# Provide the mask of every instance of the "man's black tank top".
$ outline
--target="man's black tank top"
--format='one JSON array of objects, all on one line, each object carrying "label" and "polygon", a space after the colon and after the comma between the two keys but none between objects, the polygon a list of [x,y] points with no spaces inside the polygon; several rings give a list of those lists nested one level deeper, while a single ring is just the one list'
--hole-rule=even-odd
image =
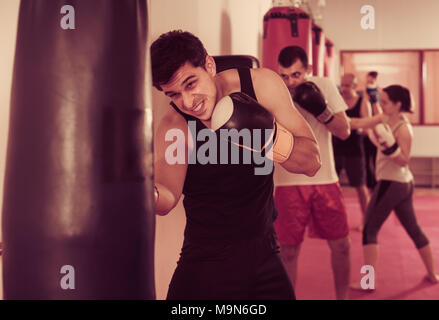
[{"label": "man's black tank top", "polygon": [[[197,163],[188,165],[186,177],[183,189],[184,198],[183,203],[187,218],[185,230],[185,238],[182,253],[183,258],[186,248],[191,248],[193,244],[216,243],[225,243],[237,240],[257,237],[272,231],[272,223],[277,215],[273,199],[273,169],[269,175],[255,175],[254,168],[265,166],[253,163],[249,164],[231,164],[230,149],[228,155],[228,164],[219,164],[220,145],[219,132],[215,132],[217,140],[217,164],[203,164]],[[249,68],[238,68],[241,85],[241,91],[256,99]],[[188,121],[195,121],[197,137],[199,130],[207,128],[199,119],[183,113],[175,105],[170,105]],[[207,141],[194,141],[197,151]],[[242,151],[239,159],[242,160]]]},{"label": "man's black tank top", "polygon": [[[363,143],[364,135],[358,134],[357,130],[351,130],[351,133],[347,140],[342,140],[334,136],[333,137],[333,146],[335,155],[351,156],[362,156],[364,153],[364,148]],[[363,97],[361,93],[357,102],[354,107],[346,111],[347,116],[351,118],[360,118],[361,116],[360,111]]]}]

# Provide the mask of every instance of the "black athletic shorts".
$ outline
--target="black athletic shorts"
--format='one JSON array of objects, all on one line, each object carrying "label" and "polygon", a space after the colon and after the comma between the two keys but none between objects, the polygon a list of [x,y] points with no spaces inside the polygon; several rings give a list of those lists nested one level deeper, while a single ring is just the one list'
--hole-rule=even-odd
[{"label": "black athletic shorts", "polygon": [[190,258],[182,256],[172,278],[167,296],[167,300],[222,300],[226,299],[241,300],[295,300],[293,288],[279,254],[279,248],[275,234],[271,234],[252,239],[220,244],[197,244],[198,248],[191,248],[192,252],[196,249],[197,253]]}]

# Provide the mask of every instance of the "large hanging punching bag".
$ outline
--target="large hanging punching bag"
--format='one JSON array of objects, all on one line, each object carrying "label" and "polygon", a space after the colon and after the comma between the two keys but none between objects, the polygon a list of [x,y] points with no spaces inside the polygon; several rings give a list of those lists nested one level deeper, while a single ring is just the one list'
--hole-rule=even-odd
[{"label": "large hanging punching bag", "polygon": [[155,221],[153,206],[151,106],[146,97],[149,62],[147,58],[147,0],[21,0],[13,78],[2,226],[4,246],[3,269],[4,297],[8,299],[155,299],[153,259]]},{"label": "large hanging punching bag", "polygon": [[280,52],[284,47],[296,45],[303,48],[307,54],[310,62],[312,61],[311,20],[308,14],[300,8],[281,6],[272,8],[264,15],[263,26],[262,59],[262,66],[277,72],[278,68],[277,59]]}]

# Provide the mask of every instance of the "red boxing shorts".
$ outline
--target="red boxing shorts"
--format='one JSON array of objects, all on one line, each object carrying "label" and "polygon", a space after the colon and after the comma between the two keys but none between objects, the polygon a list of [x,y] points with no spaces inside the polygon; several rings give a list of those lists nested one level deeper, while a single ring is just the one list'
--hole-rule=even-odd
[{"label": "red boxing shorts", "polygon": [[278,212],[278,217],[274,223],[279,242],[286,245],[297,245],[303,242],[306,226],[309,224],[308,236],[312,238],[320,238],[328,240],[335,240],[343,238],[347,236],[349,232],[346,210],[344,205],[342,192],[338,182],[333,184],[319,185],[281,186],[276,187],[275,192],[275,202]]}]

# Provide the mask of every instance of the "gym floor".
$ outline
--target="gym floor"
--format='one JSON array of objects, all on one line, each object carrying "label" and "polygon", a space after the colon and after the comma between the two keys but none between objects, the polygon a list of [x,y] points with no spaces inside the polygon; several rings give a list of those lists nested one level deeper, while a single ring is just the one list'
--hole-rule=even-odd
[{"label": "gym floor", "polygon": [[[439,295],[439,284],[432,285],[423,280],[425,269],[417,252],[396,217],[392,215],[385,223],[380,233],[380,248],[379,263],[380,277],[376,284],[377,288],[373,293],[350,291],[350,299],[357,300],[436,300]],[[304,300],[330,300],[335,299],[333,285],[329,251],[325,241],[306,237],[301,252],[299,260],[298,281],[296,288],[297,299]],[[439,206],[439,189],[415,188],[415,207],[418,221],[430,240],[435,258],[439,256],[439,216],[436,211]],[[360,280],[361,276],[360,271],[362,265],[361,232],[351,230],[351,280]],[[361,217],[360,209],[355,190],[349,187],[342,187],[344,193],[350,227],[353,228],[359,224]],[[0,299],[3,299],[3,277],[0,277]],[[2,259],[0,259],[0,274],[2,274]],[[439,268],[439,262],[436,258],[436,268]]]},{"label": "gym floor", "polygon": [[[439,285],[433,285],[423,279],[426,274],[425,268],[417,251],[410,239],[394,214],[392,214],[386,221],[379,233],[378,240],[380,244],[376,288],[375,292],[356,291],[350,290],[350,300],[436,300],[439,295]],[[299,259],[298,274],[298,281],[295,289],[297,298],[301,300],[318,300],[335,299],[333,280],[330,265],[330,252],[324,240],[306,238],[302,247]],[[418,222],[430,240],[437,271],[439,264],[439,216],[436,211],[439,206],[439,189],[433,189],[415,188],[414,203]],[[360,224],[361,214],[355,190],[351,188],[343,187],[350,228],[351,246],[351,280],[359,282],[363,274],[359,273],[363,264],[362,241],[362,233],[352,230]]]}]

